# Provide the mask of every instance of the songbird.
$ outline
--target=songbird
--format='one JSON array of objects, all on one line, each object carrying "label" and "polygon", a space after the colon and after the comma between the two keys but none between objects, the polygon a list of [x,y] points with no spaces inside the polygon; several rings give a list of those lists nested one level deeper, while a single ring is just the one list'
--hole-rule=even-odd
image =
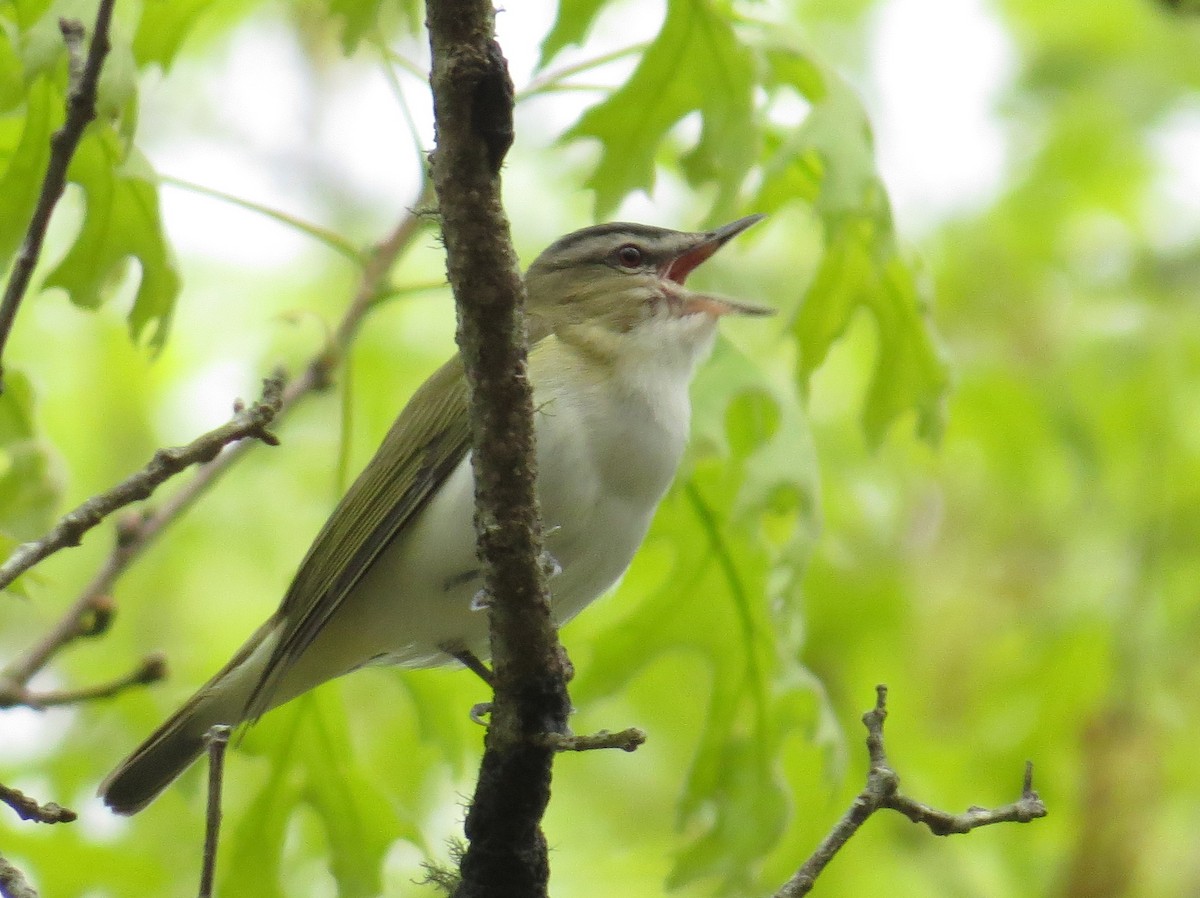
[{"label": "songbird", "polygon": [[[710,351],[722,315],[769,315],[772,309],[686,289],[686,277],[729,240],[763,218],[755,214],[708,232],[688,233],[639,224],[611,223],[585,228],[558,239],[533,262],[526,274],[529,377],[534,393],[539,498],[547,548],[556,572],[550,582],[553,615],[560,626],[612,586],[628,567],[679,464],[690,424],[689,382],[697,365]],[[489,619],[476,598],[483,581],[476,554],[467,383],[457,354],[423,383],[400,413],[376,453],[321,529],[279,607],[222,669],[106,778],[98,791],[114,812],[132,814],[147,805],[202,753],[209,727],[247,722],[330,679],[367,665],[432,666],[487,657]]]}]

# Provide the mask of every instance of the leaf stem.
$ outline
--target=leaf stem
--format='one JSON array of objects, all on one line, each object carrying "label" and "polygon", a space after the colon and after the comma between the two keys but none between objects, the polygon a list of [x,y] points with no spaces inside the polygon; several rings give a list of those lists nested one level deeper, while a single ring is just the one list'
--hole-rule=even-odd
[{"label": "leaf stem", "polygon": [[558,86],[560,82],[568,78],[642,52],[650,46],[649,42],[640,42],[563,68],[534,79],[527,84],[524,89],[518,92],[516,98],[518,102],[539,94],[553,91],[570,90],[574,88]]},{"label": "leaf stem", "polygon": [[333,231],[272,207],[210,187],[169,175],[159,175],[159,181],[163,184],[219,200],[262,215],[308,236],[326,246],[360,267],[366,263],[364,253],[350,241]]}]

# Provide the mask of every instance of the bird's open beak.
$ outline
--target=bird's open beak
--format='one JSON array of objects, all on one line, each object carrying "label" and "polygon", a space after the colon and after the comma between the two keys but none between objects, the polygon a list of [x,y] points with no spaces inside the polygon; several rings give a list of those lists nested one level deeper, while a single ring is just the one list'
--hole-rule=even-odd
[{"label": "bird's open beak", "polygon": [[[762,213],[744,217],[714,230],[696,235],[696,242],[668,264],[662,273],[664,279],[682,287],[688,275],[730,240],[765,217]],[[683,314],[703,312],[715,317],[730,314],[762,316],[775,314],[775,309],[728,298],[680,290]]]}]

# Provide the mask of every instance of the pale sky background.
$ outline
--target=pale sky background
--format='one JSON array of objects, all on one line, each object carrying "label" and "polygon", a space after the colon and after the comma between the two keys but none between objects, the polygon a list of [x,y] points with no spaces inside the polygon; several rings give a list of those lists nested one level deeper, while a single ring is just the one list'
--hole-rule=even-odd
[{"label": "pale sky background", "polygon": [[[144,87],[140,139],[157,171],[234,194],[338,230],[363,243],[377,238],[415,197],[419,161],[411,149],[410,125],[381,66],[366,47],[354,61],[331,61],[330,88],[314,95],[304,61],[278,7],[267,7],[218,51],[197,62],[184,57],[169,74]],[[849,73],[866,103],[875,132],[879,169],[891,193],[900,240],[912,247],[942,222],[987,207],[1013,165],[1002,105],[1018,68],[1017,53],[988,0],[888,0],[873,11],[862,74]],[[162,192],[164,217],[186,276],[195,271],[182,304],[221,302],[213,285],[212,264],[274,278],[320,265],[327,251],[292,229],[235,206],[167,185]],[[517,107],[518,144],[536,152],[510,156],[504,175],[516,240],[525,260],[561,233],[591,223],[591,198],[585,191],[554,195],[541,185],[560,159],[594,159],[596,149],[583,142],[555,147],[552,140],[600,94],[560,93],[537,97]],[[1169,117],[1150,139],[1161,169],[1147,218],[1154,242],[1167,247],[1193,240],[1200,231],[1200,111],[1199,102]],[[195,433],[225,420],[229,398],[257,381],[246,347],[227,346],[191,379],[162,422],[165,433]],[[665,12],[665,0],[628,0],[605,9],[591,29],[585,50],[570,47],[551,63],[551,71],[654,36]],[[498,33],[519,91],[534,76],[539,46],[554,12],[554,0],[531,0],[505,7],[497,17]],[[663,177],[653,194],[628,197],[614,217],[683,228],[700,226],[677,185]],[[431,109],[424,77],[397,69],[397,79],[424,149],[432,145]],[[620,84],[637,60],[629,58],[582,76],[590,84]],[[424,71],[429,50],[422,37],[395,49]],[[838,64],[833,50],[814,45],[827,63]],[[330,221],[349,207],[354,210],[351,221]],[[1132,249],[1123,225],[1116,244]]]},{"label": "pale sky background", "polygon": [[[310,184],[295,182],[294,171],[320,172],[376,209],[399,208],[413,198],[415,165],[398,164],[396,149],[410,146],[408,127],[378,66],[339,63],[335,68],[335,89],[316,113],[302,102],[308,88],[303,64],[290,32],[273,17],[270,7],[236,35],[225,50],[200,66],[184,63],[145,92],[141,126],[151,159],[160,171],[243,196],[321,222],[323,213]],[[1017,68],[1016,52],[987,0],[888,0],[872,16],[865,79],[855,78],[874,123],[880,170],[891,193],[901,237],[913,242],[948,218],[985,206],[999,189],[1009,162],[1005,123],[997,112]],[[271,268],[307,251],[309,240],[282,227],[265,229],[255,215],[174,188],[164,189],[164,212],[179,253]],[[1200,227],[1200,100],[1194,108],[1177,110],[1154,135],[1153,148],[1163,167],[1158,192],[1165,244],[1192,239]],[[533,76],[540,41],[555,9],[552,0],[534,0],[506,7],[498,17],[499,35],[519,90]],[[631,5],[618,5],[602,14],[589,36],[586,53],[572,47],[551,64],[554,69],[655,35],[665,4],[636,0],[637,15],[629,15]],[[578,115],[588,95],[562,94],[537,99],[518,110],[518,141],[543,145]],[[398,75],[424,147],[432,144],[431,112],[424,84],[407,73]],[[619,215],[685,228],[700,223],[672,221],[662,212],[670,197],[630,197]],[[633,66],[632,58],[586,76],[589,83],[618,82]],[[427,50],[421,41],[408,48],[418,66],[426,65]],[[532,175],[509,167],[510,183]],[[195,108],[194,120],[178,114],[184,108]],[[520,225],[521,209],[513,209],[514,222]],[[586,145],[566,151],[587,154]]]},{"label": "pale sky background", "polygon": [[[287,175],[292,163],[306,161],[376,203],[398,206],[412,200],[412,168],[396,164],[395,149],[409,144],[407,128],[387,82],[374,66],[342,65],[337,70],[337,87],[315,123],[301,101],[307,88],[302,62],[288,29],[264,15],[237,34],[226,50],[200,68],[184,64],[145,94],[142,127],[153,163],[163,172],[238,194],[320,221],[320,211]],[[867,80],[859,84],[875,124],[881,171],[891,191],[902,234],[914,239],[948,216],[986,204],[1001,182],[1006,159],[1005,134],[994,108],[1014,73],[1014,52],[984,0],[890,0],[872,21]],[[269,267],[293,257],[309,241],[282,228],[268,235],[252,214],[175,189],[164,189],[164,209],[179,252]],[[540,41],[554,8],[550,0],[511,5],[498,18],[499,35],[519,89],[531,78]],[[601,17],[589,37],[586,55],[576,49],[562,53],[553,68],[653,36],[661,19],[639,1],[637,17],[617,7]],[[577,116],[584,103],[578,93],[537,99],[535,116],[519,109],[518,140],[544,143]],[[425,146],[433,140],[425,85],[404,73],[399,76]],[[620,211],[621,217],[653,217],[658,208],[645,198],[634,197]],[[619,79],[634,64],[632,60],[586,76],[589,83]],[[197,122],[181,119],[178,109],[197,106]],[[953,40],[929,41],[930,33],[953,34]],[[699,223],[666,221],[656,223],[686,227]],[[414,47],[423,66],[426,48]]]}]

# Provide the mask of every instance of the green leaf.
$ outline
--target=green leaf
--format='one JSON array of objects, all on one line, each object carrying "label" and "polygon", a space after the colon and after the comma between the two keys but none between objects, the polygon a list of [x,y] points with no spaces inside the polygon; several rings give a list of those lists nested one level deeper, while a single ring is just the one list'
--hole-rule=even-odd
[{"label": "green leaf", "polygon": [[51,0],[15,0],[4,5],[4,12],[6,16],[11,11],[12,19],[22,31],[29,28],[42,17],[51,5]]},{"label": "green leaf", "polygon": [[162,228],[156,183],[147,161],[135,148],[125,153],[119,136],[107,125],[92,126],[82,141],[69,171],[69,179],[82,187],[86,194],[86,211],[82,229],[66,256],[48,275],[44,286],[65,288],[74,304],[88,309],[100,306],[106,286],[121,273],[124,261],[132,257],[140,264],[141,279],[128,319],[132,337],[139,341],[145,334],[151,347],[160,348],[165,339],[181,282]]},{"label": "green leaf", "polygon": [[543,68],[560,51],[569,45],[582,43],[592,23],[604,5],[604,0],[559,0],[557,13],[552,27],[541,46],[538,68]]},{"label": "green leaf", "polygon": [[908,266],[896,254],[889,230],[881,234],[877,220],[848,218],[826,235],[827,248],[791,327],[801,353],[796,375],[804,385],[861,308],[873,316],[878,330],[879,352],[863,410],[863,428],[871,445],[880,443],[892,421],[909,410],[916,411],[918,432],[927,440],[936,441],[941,434],[944,414],[943,401],[949,386],[948,367]]},{"label": "green leaf", "polygon": [[[265,754],[272,773],[243,819],[247,825],[237,835],[234,852],[235,867],[255,870],[253,883],[237,881],[237,894],[276,896],[289,892],[289,873],[299,860],[326,859],[341,898],[364,898],[380,894],[383,858],[396,838],[417,838],[413,825],[400,822],[387,797],[387,791],[369,779],[361,764],[357,763],[340,692],[335,687],[316,690],[272,713],[271,723],[249,733],[247,748]],[[311,839],[294,846],[285,838],[294,819],[309,810],[328,844],[315,844]],[[258,820],[267,828],[260,836],[254,832]],[[231,873],[231,882],[242,879],[241,873]]]},{"label": "green leaf", "polygon": [[717,208],[729,208],[756,154],[756,132],[753,122],[754,61],[751,52],[737,40],[730,21],[701,0],[670,0],[664,26],[627,83],[585,113],[567,133],[565,139],[597,138],[601,145],[601,160],[585,184],[595,192],[598,217],[608,216],[630,191],[653,189],[655,158],[669,130],[689,113],[698,112],[701,120],[700,139],[683,160],[684,171],[691,184],[714,183],[718,186]]},{"label": "green leaf", "polygon": [[382,888],[381,871],[384,857],[391,843],[401,834],[399,821],[382,792],[366,776],[361,766],[355,763],[340,695],[331,689],[313,695],[300,747],[308,778],[305,796],[322,821],[330,844],[330,868],[337,882],[339,898],[365,898],[379,894]]},{"label": "green leaf", "polygon": [[62,117],[62,109],[59,95],[47,78],[38,78],[29,87],[23,116],[6,116],[0,119],[0,196],[5,197],[0,212],[0,267],[6,267],[22,241],[37,202],[43,175],[48,162],[50,136]]},{"label": "green leaf", "polygon": [[863,214],[870,207],[873,214],[886,214],[886,194],[877,174],[871,130],[866,114],[853,88],[836,73],[798,49],[772,48],[764,53],[769,71],[767,82],[770,92],[792,93],[812,104],[806,116],[793,129],[769,124],[771,154],[763,165],[763,181],[753,206],[768,212],[798,197],[812,203],[827,225],[847,215]]},{"label": "green leaf", "polygon": [[211,0],[143,0],[142,13],[132,43],[132,52],[139,68],[156,63],[166,70],[173,63],[184,41],[202,15],[212,7]]},{"label": "green leaf", "polygon": [[270,763],[270,775],[242,817],[229,846],[230,862],[225,869],[222,893],[254,895],[258,898],[283,898],[285,893],[280,880],[284,847],[289,821],[300,801],[300,791],[295,782],[297,757],[291,750],[302,724],[302,713],[309,704],[301,700],[274,712],[273,731],[268,736],[260,729],[252,729],[246,735],[243,746],[251,751],[258,750],[263,742],[267,743],[266,754]]},{"label": "green leaf", "polygon": [[801,353],[796,377],[804,386],[861,309],[874,318],[879,334],[879,354],[863,410],[863,427],[870,443],[879,444],[892,422],[910,410],[916,411],[919,434],[935,442],[943,428],[943,400],[949,385],[948,370],[911,270],[898,253],[887,192],[876,170],[871,129],[860,100],[843,78],[798,51],[775,49],[767,53],[772,89],[792,89],[813,104],[803,123],[790,134],[776,126],[755,206],[769,212],[798,198],[810,202],[824,225],[826,249],[791,327]]},{"label": "green leaf", "polygon": [[20,371],[8,368],[5,372],[5,389],[0,395],[0,534],[19,542],[38,537],[50,528],[61,494],[61,483],[54,470],[54,455],[40,437],[34,419],[34,395],[30,383]]},{"label": "green leaf", "polygon": [[15,23],[0,18],[0,112],[5,112],[19,105],[24,98],[25,89],[24,80],[24,67],[18,50],[19,44],[19,34]]},{"label": "green leaf", "polygon": [[415,34],[420,30],[423,20],[423,5],[417,0],[325,0],[328,14],[342,23],[342,48],[347,55],[354,52],[365,36],[378,29],[388,32],[394,26],[409,34]]}]

